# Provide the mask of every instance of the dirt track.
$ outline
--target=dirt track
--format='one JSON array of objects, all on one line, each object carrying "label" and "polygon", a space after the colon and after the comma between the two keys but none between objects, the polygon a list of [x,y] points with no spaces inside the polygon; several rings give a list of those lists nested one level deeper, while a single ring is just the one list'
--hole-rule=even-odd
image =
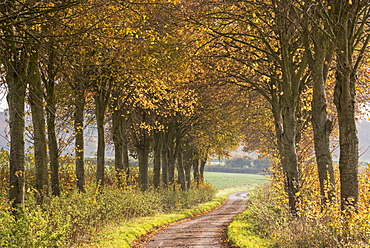
[{"label": "dirt track", "polygon": [[243,211],[246,207],[243,202],[247,199],[247,192],[242,192],[229,195],[228,200],[223,206],[211,212],[188,221],[180,222],[163,229],[147,240],[133,247],[157,248],[155,247],[202,247],[206,248],[217,247],[230,247],[230,245],[224,241],[225,230],[227,226],[237,214]]}]

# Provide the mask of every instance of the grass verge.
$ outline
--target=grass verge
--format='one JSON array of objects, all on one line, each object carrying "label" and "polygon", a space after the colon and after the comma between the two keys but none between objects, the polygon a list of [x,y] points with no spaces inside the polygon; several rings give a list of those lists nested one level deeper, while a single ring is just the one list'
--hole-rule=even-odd
[{"label": "grass verge", "polygon": [[212,201],[201,204],[189,209],[178,211],[172,213],[166,214],[158,214],[154,216],[136,218],[128,222],[117,224],[106,228],[97,236],[94,239],[89,245],[91,247],[119,247],[123,248],[128,247],[132,244],[132,242],[138,239],[143,235],[168,224],[187,218],[209,211],[221,205],[226,200],[227,196],[223,195],[224,196],[218,196],[214,199]]},{"label": "grass verge", "polygon": [[259,234],[255,229],[255,219],[249,217],[254,214],[250,209],[248,209],[236,217],[233,221],[228,227],[227,234],[229,240],[238,247],[249,248],[269,247],[273,244],[270,239]]},{"label": "grass verge", "polygon": [[265,247],[272,247],[272,242],[268,233],[268,224],[261,221],[261,215],[269,215],[272,219],[274,215],[274,210],[272,203],[269,198],[262,193],[265,187],[258,187],[253,190],[250,194],[250,199],[247,203],[247,209],[242,213],[235,217],[228,227],[227,231],[227,235],[230,242],[234,244],[238,247],[244,248]]}]

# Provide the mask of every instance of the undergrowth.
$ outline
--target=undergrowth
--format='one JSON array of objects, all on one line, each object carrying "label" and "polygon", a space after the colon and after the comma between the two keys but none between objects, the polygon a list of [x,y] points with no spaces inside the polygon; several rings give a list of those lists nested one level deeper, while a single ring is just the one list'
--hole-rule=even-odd
[{"label": "undergrowth", "polygon": [[169,189],[151,190],[144,192],[134,189],[136,188],[122,189],[118,188],[112,185],[105,187],[104,192],[100,192],[93,188],[87,188],[87,193],[79,193],[75,190],[66,192],[58,197],[52,197],[46,198],[42,204],[38,204],[32,191],[28,191],[25,203],[16,217],[11,214],[11,208],[4,193],[0,194],[0,247],[73,247],[85,242],[105,225],[124,222],[137,217],[148,216],[158,213],[166,213],[174,210],[187,208],[195,205],[199,203],[208,201],[214,197],[216,190],[207,184],[204,184],[199,186],[195,186],[187,192],[183,192],[175,187]]},{"label": "undergrowth", "polygon": [[[370,203],[361,201],[359,205],[359,211],[348,217],[345,213],[341,212],[338,204],[329,204],[323,209],[317,202],[318,200],[311,199],[311,202],[302,196],[300,200],[300,210],[297,216],[292,216],[289,212],[286,201],[282,201],[281,192],[270,184],[269,185],[257,188],[250,193],[250,199],[247,204],[248,207],[246,211],[238,216],[231,224],[228,229],[228,236],[231,241],[239,247],[298,247],[302,248],[321,247],[329,248],[346,247],[352,247],[356,248],[369,247],[370,227],[368,208],[363,208]],[[362,181],[361,190],[363,191],[368,188],[369,181]],[[364,196],[365,200],[369,197]]]},{"label": "undergrowth", "polygon": [[[173,185],[165,189],[153,189],[143,192],[137,189],[137,183],[133,179],[128,187],[122,187],[115,182],[114,169],[111,174],[107,173],[107,180],[104,190],[96,189],[93,179],[93,172],[87,179],[86,193],[80,193],[74,189],[75,179],[73,165],[64,164],[60,172],[62,192],[60,196],[46,196],[41,204],[37,202],[37,193],[33,187],[34,179],[32,167],[27,168],[26,197],[25,202],[16,216],[12,215],[11,204],[7,201],[8,169],[6,165],[0,166],[0,247],[8,248],[13,247],[31,248],[50,247],[75,247],[86,242],[105,226],[125,222],[137,217],[150,216],[159,213],[166,213],[176,210],[188,208],[197,204],[211,200],[216,195],[216,189],[205,183],[201,185],[195,185],[186,192],[180,191],[179,186]],[[133,178],[135,180],[135,168],[132,168]]]}]

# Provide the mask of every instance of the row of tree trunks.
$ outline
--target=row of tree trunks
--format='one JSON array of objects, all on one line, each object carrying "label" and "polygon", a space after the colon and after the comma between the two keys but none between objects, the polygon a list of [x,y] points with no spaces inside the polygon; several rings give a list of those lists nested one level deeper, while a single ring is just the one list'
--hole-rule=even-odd
[{"label": "row of tree trunks", "polygon": [[[150,135],[144,131],[139,135],[132,138],[137,142],[136,149],[139,162],[139,180],[142,191],[148,189],[149,178],[148,177],[148,164],[151,145],[153,150],[153,180],[152,180],[154,188],[158,188],[162,186],[167,187],[176,183],[180,185],[182,190],[185,191],[191,187],[191,168],[194,167],[194,179],[199,185],[203,180],[203,173],[207,158],[207,155],[200,156],[193,152],[192,153],[190,147],[183,144],[180,131],[168,130],[164,131],[157,131]],[[176,171],[177,173],[177,178],[175,179]],[[178,135],[173,135],[175,133]]]}]

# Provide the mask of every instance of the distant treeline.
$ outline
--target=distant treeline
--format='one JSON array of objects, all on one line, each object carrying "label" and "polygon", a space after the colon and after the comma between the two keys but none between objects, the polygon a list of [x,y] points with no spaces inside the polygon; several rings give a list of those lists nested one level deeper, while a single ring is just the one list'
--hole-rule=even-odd
[{"label": "distant treeline", "polygon": [[262,173],[265,169],[269,168],[271,164],[269,159],[265,157],[261,158],[255,158],[245,155],[243,156],[238,156],[225,160],[225,164],[223,165],[219,164],[217,165],[213,165],[211,164],[206,166],[205,169],[206,171],[215,172],[238,173],[257,174]]},{"label": "distant treeline", "polygon": [[256,168],[240,168],[221,166],[211,166],[207,165],[205,168],[205,171],[212,172],[216,172],[233,173],[237,173],[254,174],[259,174],[263,173],[263,170]]}]

